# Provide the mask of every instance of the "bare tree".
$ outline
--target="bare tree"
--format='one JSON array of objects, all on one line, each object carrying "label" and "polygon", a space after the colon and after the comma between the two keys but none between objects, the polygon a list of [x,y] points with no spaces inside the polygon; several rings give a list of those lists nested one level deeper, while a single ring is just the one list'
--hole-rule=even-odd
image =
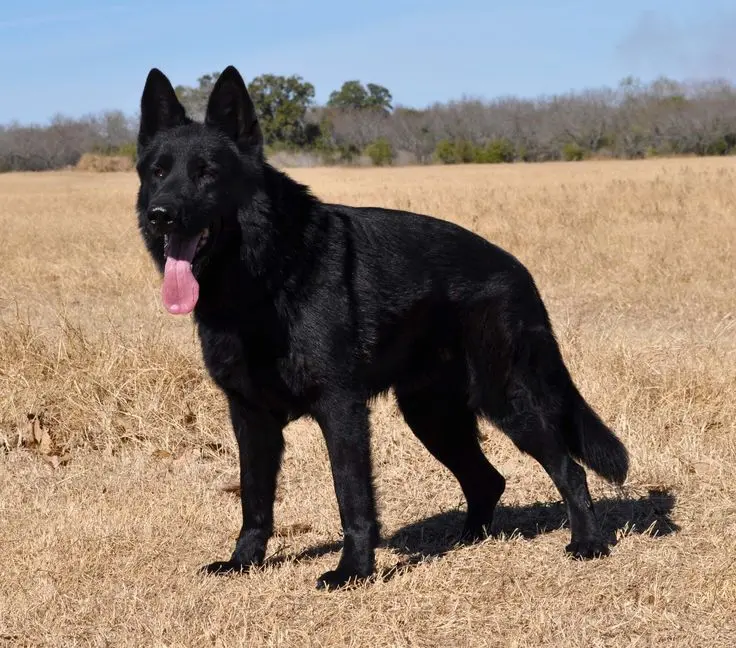
[{"label": "bare tree", "polygon": [[[271,120],[271,140],[296,146],[311,147],[338,159],[363,151],[376,140],[386,140],[391,149],[424,164],[433,160],[440,144],[445,148],[454,146],[466,153],[502,145],[505,159],[541,161],[593,154],[632,158],[655,154],[693,154],[704,155],[736,153],[736,85],[724,79],[684,84],[664,77],[647,84],[626,77],[618,87],[595,89],[533,99],[503,97],[490,101],[467,98],[430,106],[421,110],[398,106],[391,110],[366,104],[371,96],[389,98],[380,86],[356,87],[365,101],[357,108],[345,102],[326,107],[312,106],[313,86],[293,76],[306,93],[297,110],[279,113],[279,120],[263,100],[264,120]],[[54,168],[75,163],[85,151],[112,152],[135,141],[137,118],[113,111],[74,119],[56,115],[46,126],[11,124],[0,126],[0,171]],[[217,74],[201,76],[196,87],[180,87],[176,90],[195,116],[202,112]],[[282,96],[268,92],[269,101]],[[300,126],[295,138],[293,124]],[[268,75],[256,79],[271,79]]]}]

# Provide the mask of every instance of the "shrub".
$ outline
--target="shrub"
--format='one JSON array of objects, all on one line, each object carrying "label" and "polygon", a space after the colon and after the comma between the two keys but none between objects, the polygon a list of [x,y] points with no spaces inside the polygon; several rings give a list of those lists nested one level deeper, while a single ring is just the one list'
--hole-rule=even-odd
[{"label": "shrub", "polygon": [[564,145],[562,149],[562,156],[565,161],[582,161],[585,157],[585,150],[579,145],[575,143],[571,142]]},{"label": "shrub", "polygon": [[454,140],[443,139],[436,145],[434,156],[436,160],[444,164],[449,164],[470,163],[476,161],[477,149],[473,143],[467,140]]},{"label": "shrub", "polygon": [[352,164],[360,155],[360,150],[356,144],[343,144],[337,147],[338,155],[338,159],[340,163]]},{"label": "shrub", "polygon": [[729,149],[728,144],[725,137],[720,137],[709,144],[706,148],[706,155],[715,155],[719,156],[726,155]]},{"label": "shrub", "polygon": [[459,140],[455,142],[455,158],[458,163],[470,163],[475,161],[476,157],[476,147],[471,141],[465,140]]},{"label": "shrub", "polygon": [[375,166],[382,166],[392,164],[394,157],[394,152],[391,143],[384,136],[376,140],[367,146],[364,153],[369,157]]},{"label": "shrub", "polygon": [[438,141],[434,154],[435,159],[441,163],[446,164],[456,164],[455,149],[453,142],[447,139]]},{"label": "shrub", "polygon": [[137,149],[135,141],[132,141],[118,146],[98,146],[92,147],[91,153],[97,156],[120,157],[129,158],[135,166],[137,155]]},{"label": "shrub", "polygon": [[508,163],[513,162],[515,155],[514,146],[509,140],[503,139],[497,139],[489,142],[483,147],[479,147],[476,151],[475,161],[479,163]]},{"label": "shrub", "polygon": [[135,142],[129,142],[129,143],[119,146],[116,151],[115,155],[127,157],[135,164],[137,157],[137,147]]}]

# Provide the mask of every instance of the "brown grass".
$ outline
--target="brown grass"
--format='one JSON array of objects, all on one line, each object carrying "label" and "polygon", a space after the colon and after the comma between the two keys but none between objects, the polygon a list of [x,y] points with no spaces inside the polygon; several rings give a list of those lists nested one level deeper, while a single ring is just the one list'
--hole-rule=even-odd
[{"label": "brown grass", "polygon": [[531,268],[550,310],[565,356],[583,393],[622,437],[632,453],[631,477],[621,494],[592,476],[591,485],[606,524],[620,539],[609,559],[579,565],[562,557],[568,534],[556,492],[542,470],[487,426],[484,447],[509,482],[496,523],[500,536],[473,547],[449,547],[462,522],[460,488],[407,431],[390,398],[379,401],[374,411],[376,480],[386,543],[378,557],[384,579],[351,592],[328,594],[314,591],[315,577],[336,563],[340,527],[324,445],[314,424],[299,421],[287,430],[287,446],[276,511],[278,531],[267,567],[247,577],[216,579],[197,575],[200,564],[228,556],[239,526],[239,500],[222,488],[237,474],[234,445],[222,398],[205,375],[191,321],[165,315],[158,299],[159,281],[135,232],[133,209],[136,181],[134,175],[64,172],[0,176],[0,223],[3,233],[0,302],[0,646],[605,646],[732,646],[736,637],[736,215],[736,169],[728,159],[377,170],[313,169],[293,172],[327,200],[413,209],[458,221],[510,250]]},{"label": "brown grass", "polygon": [[107,155],[88,153],[82,155],[75,168],[80,171],[97,172],[121,172],[134,170],[135,166],[132,158],[128,156]]}]

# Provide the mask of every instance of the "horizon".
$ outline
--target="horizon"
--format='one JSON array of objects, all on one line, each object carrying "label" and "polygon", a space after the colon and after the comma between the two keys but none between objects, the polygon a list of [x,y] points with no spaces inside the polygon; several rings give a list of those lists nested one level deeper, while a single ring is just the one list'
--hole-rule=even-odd
[{"label": "horizon", "polygon": [[[227,0],[215,0],[204,6],[184,0],[174,10],[134,2],[97,7],[89,0],[73,0],[60,12],[50,0],[33,0],[6,10],[0,24],[0,58],[24,61],[20,67],[5,66],[0,74],[4,95],[0,108],[0,123],[45,124],[56,115],[75,118],[116,109],[135,116],[146,75],[152,66],[161,69],[175,85],[195,85],[199,77],[235,64],[248,82],[260,74],[298,75],[315,86],[318,106],[347,79],[387,86],[396,105],[415,108],[466,98],[489,100],[505,96],[535,98],[616,85],[630,75],[646,82],[664,76],[680,81],[736,78],[736,9],[721,1],[622,0],[616,7],[592,7],[578,0],[564,0],[552,8],[534,0],[521,0],[513,6],[488,7],[480,0],[458,0],[451,10],[437,0],[376,0],[367,16],[361,16],[361,9],[326,0],[320,3],[320,11],[304,11],[296,0],[284,0],[276,7],[265,0],[253,0],[247,9]],[[217,25],[217,29],[200,29],[207,21]],[[279,26],[275,31],[259,28],[270,23]]]}]

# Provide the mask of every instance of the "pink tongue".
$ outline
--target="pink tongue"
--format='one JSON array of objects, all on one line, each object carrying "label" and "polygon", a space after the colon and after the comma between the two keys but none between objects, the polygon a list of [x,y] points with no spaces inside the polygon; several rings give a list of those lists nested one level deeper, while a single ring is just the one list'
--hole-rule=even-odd
[{"label": "pink tongue", "polygon": [[165,250],[166,259],[163,284],[161,292],[163,303],[169,313],[174,314],[188,314],[193,310],[198,300],[199,286],[192,272],[192,262],[201,235],[198,234],[188,240],[176,235],[171,235]]}]

